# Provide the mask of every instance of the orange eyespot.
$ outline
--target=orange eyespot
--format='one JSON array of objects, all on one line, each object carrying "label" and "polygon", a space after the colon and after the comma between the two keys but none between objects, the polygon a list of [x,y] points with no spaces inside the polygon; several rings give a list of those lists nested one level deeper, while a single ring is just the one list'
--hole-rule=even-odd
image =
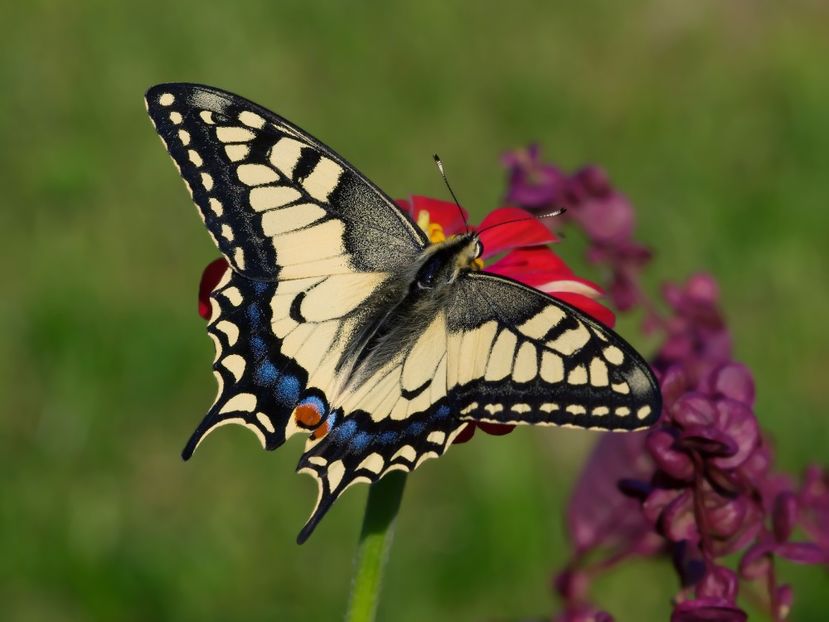
[{"label": "orange eyespot", "polygon": [[306,428],[313,428],[319,425],[322,419],[321,413],[311,404],[301,404],[294,409],[294,416],[297,423],[299,425]]}]

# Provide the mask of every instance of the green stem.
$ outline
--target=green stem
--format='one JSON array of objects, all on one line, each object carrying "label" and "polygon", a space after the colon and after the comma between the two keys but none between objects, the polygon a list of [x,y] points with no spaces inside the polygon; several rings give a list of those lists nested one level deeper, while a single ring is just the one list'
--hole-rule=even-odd
[{"label": "green stem", "polygon": [[393,537],[395,519],[399,509],[406,481],[406,474],[396,470],[370,486],[363,523],[355,560],[350,601],[345,618],[346,622],[373,622],[378,604],[383,571]]}]

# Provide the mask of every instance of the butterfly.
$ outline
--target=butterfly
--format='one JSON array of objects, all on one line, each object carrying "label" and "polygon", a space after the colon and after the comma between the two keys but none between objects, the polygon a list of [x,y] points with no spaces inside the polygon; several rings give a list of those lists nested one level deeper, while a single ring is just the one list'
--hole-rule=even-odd
[{"label": "butterfly", "polygon": [[311,474],[318,482],[318,500],[297,539],[302,544],[344,490],[358,482],[373,483],[392,470],[411,471],[427,460],[441,456],[468,422],[573,426],[614,430],[637,430],[651,425],[661,413],[660,391],[647,362],[617,334],[565,303],[515,281],[475,269],[483,245],[474,231],[432,245],[426,235],[387,195],[331,149],[281,117],[241,97],[211,87],[188,84],[161,84],[150,88],[145,97],[149,116],[181,175],[212,238],[231,267],[213,291],[208,332],[215,344],[214,374],[219,386],[216,400],[182,451],[186,461],[208,433],[225,424],[241,424],[254,432],[266,449],[274,450],[296,433],[308,435],[297,471]]}]

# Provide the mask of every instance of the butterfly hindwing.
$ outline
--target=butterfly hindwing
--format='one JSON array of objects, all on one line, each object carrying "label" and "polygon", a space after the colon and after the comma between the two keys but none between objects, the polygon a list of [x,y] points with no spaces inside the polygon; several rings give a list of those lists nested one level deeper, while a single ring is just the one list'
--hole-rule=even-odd
[{"label": "butterfly hindwing", "polygon": [[660,392],[651,371],[640,355],[617,334],[572,307],[536,290],[502,277],[483,273],[469,273],[461,278],[448,315],[449,347],[448,388],[456,397],[463,419],[514,424],[564,425],[614,430],[634,430],[650,426],[661,413]]}]

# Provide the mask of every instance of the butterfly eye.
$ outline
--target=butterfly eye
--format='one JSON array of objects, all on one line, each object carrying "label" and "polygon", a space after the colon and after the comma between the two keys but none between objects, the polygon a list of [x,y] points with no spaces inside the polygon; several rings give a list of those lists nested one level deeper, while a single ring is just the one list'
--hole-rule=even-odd
[{"label": "butterfly eye", "polygon": [[483,251],[483,247],[481,242],[479,241],[481,240],[476,240],[474,255],[474,258],[478,258],[482,255]]},{"label": "butterfly eye", "polygon": [[419,272],[416,279],[416,284],[419,289],[432,289],[434,286],[435,278],[439,268],[439,263],[433,258],[423,266]]}]

